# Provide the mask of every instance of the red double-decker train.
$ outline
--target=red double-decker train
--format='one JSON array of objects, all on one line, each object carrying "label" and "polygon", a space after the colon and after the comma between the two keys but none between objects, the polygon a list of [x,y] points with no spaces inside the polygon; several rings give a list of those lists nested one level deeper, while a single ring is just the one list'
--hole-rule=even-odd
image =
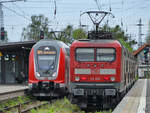
[{"label": "red double-decker train", "polygon": [[79,104],[82,108],[87,107],[93,105],[98,106],[103,108],[107,108],[109,106],[115,105],[116,102],[120,100],[121,95],[125,94],[130,87],[132,86],[135,81],[136,69],[136,61],[134,57],[130,53],[119,41],[115,40],[106,39],[94,40],[86,39],[88,40],[82,40],[74,41],[71,46],[70,49],[70,91],[71,97],[73,102]]},{"label": "red double-decker train", "polygon": [[61,93],[67,93],[68,82],[69,72],[69,47],[64,43],[60,41],[54,40],[42,40],[38,42],[32,47],[29,58],[29,78],[28,83],[31,93],[35,96],[58,96],[63,94]]}]

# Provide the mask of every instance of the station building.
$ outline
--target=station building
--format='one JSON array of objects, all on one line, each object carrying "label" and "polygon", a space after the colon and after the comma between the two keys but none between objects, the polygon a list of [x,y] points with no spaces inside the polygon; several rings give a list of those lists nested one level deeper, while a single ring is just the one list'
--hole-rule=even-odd
[{"label": "station building", "polygon": [[148,74],[150,75],[150,44],[145,44],[143,45],[137,50],[132,54],[137,58],[138,68],[138,74],[139,78],[145,78],[149,75]]},{"label": "station building", "polygon": [[24,79],[25,77],[24,81],[27,80],[28,76],[28,65],[29,53],[32,47],[36,42],[32,41],[25,41],[23,42],[17,42],[5,43],[1,43],[0,46],[0,84],[8,84],[21,83],[20,79],[23,75]]}]

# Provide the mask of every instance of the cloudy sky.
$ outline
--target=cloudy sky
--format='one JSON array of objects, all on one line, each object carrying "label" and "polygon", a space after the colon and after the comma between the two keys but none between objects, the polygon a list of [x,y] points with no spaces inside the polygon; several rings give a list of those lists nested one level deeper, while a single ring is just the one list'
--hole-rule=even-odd
[{"label": "cloudy sky", "polygon": [[[105,18],[105,21],[103,21],[102,25],[108,20],[110,26],[121,25],[122,22],[123,24],[122,28],[126,31],[126,34],[131,34],[134,39],[138,41],[138,28],[136,25],[139,21],[140,17],[141,18],[144,25],[142,28],[142,33],[145,34],[142,38],[143,42],[146,35],[148,28],[148,22],[150,19],[150,12],[149,14],[150,9],[149,4],[150,6],[150,0],[60,0],[56,0],[57,9],[56,12],[56,16],[54,20],[54,8],[55,10],[54,0],[27,0],[24,2],[25,1],[21,1],[10,3],[3,3],[4,23],[5,28],[8,32],[8,37],[10,41],[19,41],[21,37],[22,29],[22,28],[27,26],[30,22],[31,24],[30,17],[33,15],[37,15],[42,14],[49,18],[50,22],[51,21],[50,25],[50,29],[57,30],[59,30],[65,27],[66,25],[71,24],[76,28],[79,26],[80,13],[91,10],[98,10],[98,5],[100,10],[102,10],[109,11],[111,7],[112,12],[115,17],[114,19],[109,16]],[[88,25],[88,29],[92,28],[92,24],[89,18],[85,15],[81,19],[82,24]],[[0,0],[1,1],[8,1],[6,0]]]}]

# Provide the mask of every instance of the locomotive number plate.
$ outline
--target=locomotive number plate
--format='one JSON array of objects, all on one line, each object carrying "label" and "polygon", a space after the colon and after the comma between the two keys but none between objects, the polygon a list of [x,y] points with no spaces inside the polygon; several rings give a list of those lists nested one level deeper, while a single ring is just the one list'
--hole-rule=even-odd
[{"label": "locomotive number plate", "polygon": [[98,69],[92,69],[91,72],[91,74],[99,74],[100,72],[100,70]]}]

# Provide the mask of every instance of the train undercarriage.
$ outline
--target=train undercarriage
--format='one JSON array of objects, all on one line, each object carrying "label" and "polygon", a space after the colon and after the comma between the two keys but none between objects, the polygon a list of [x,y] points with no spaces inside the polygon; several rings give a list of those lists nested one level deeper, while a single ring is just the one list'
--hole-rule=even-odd
[{"label": "train undercarriage", "polygon": [[63,86],[59,86],[61,85],[53,82],[47,82],[43,81],[45,82],[40,82],[37,84],[33,84],[31,90],[30,88],[30,92],[33,96],[38,97],[49,97],[54,98],[57,97],[55,98],[59,97],[63,97],[67,95],[68,93],[67,88]]},{"label": "train undercarriage", "polygon": [[[83,85],[81,86],[77,85],[72,89],[69,97],[71,101],[73,104],[77,104],[80,108],[84,109],[88,108],[92,108],[93,106],[93,108],[104,109],[111,109],[109,108],[113,109],[121,99],[124,96],[125,92],[119,92],[118,89],[113,86],[113,87],[108,86],[109,84],[108,83],[105,87],[101,87],[95,86],[96,87],[84,86]],[[106,87],[107,86],[109,87]]]},{"label": "train undercarriage", "polygon": [[71,103],[76,104],[82,109],[87,109],[87,108],[91,109],[93,108],[104,110],[104,109],[106,110],[115,108],[115,106],[116,106],[118,102],[116,97],[114,96],[107,96],[103,97],[105,96],[91,95],[93,96],[79,96],[81,97],[77,96],[73,96],[71,100]]}]

